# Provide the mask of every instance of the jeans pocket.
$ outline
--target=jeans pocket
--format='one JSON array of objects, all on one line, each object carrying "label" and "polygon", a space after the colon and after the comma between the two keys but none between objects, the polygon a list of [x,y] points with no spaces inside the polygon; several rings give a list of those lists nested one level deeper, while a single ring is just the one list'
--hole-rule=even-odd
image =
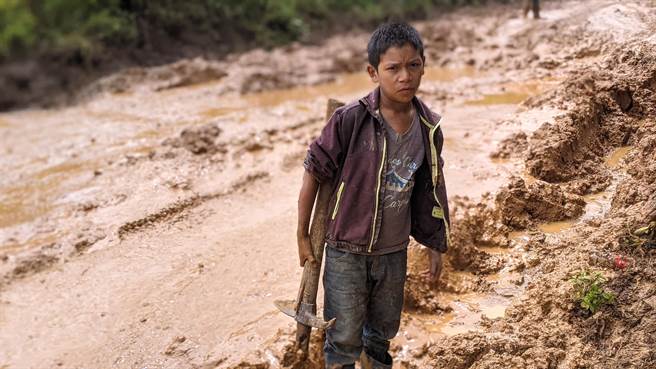
[{"label": "jeans pocket", "polygon": [[332,247],[326,247],[326,258],[336,261],[346,259],[349,255],[349,253],[344,251],[339,250]]}]

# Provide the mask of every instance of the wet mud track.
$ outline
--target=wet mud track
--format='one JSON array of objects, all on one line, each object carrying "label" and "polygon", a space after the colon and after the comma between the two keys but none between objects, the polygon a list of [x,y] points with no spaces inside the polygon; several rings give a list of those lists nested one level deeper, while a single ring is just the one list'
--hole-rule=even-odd
[{"label": "wet mud track", "polygon": [[[276,74],[255,64],[203,84],[188,75],[208,67],[196,60],[169,81],[161,71],[146,71],[137,84],[107,89],[126,80],[121,74],[94,87],[102,92],[75,106],[57,110],[29,110],[0,115],[3,143],[0,220],[2,286],[0,290],[0,367],[164,367],[231,368],[320,367],[320,336],[315,337],[311,360],[298,363],[288,349],[295,325],[272,307],[273,299],[294,297],[300,276],[295,254],[295,207],[305,148],[321,128],[326,98],[354,99],[372,87],[361,75],[336,66],[363,63],[353,50],[327,64],[307,65],[304,70],[320,69],[321,80],[264,78]],[[421,97],[444,116],[446,176],[454,220],[454,245],[447,255],[446,269],[439,286],[430,286],[418,276],[427,261],[424,249],[412,244],[402,329],[392,343],[398,367],[469,368],[644,368],[655,365],[652,349],[655,305],[653,250],[628,245],[626,233],[656,219],[656,173],[655,68],[653,10],[647,2],[586,1],[552,4],[539,23],[519,18],[507,7],[494,8],[493,16],[467,11],[418,26],[426,40],[430,68],[422,85]],[[590,317],[581,313],[571,299],[570,276],[584,268],[603,272],[618,300]],[[266,54],[280,64],[307,51],[295,47]],[[628,261],[627,269],[615,269],[612,261],[618,254]],[[338,38],[319,47],[326,56],[340,42]]]}]

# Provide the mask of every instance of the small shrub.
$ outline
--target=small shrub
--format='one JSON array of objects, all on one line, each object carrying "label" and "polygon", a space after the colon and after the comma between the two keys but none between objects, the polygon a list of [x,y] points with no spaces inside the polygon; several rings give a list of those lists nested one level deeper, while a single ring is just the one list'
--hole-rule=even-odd
[{"label": "small shrub", "polygon": [[584,311],[586,310],[593,314],[599,310],[602,306],[613,303],[615,299],[615,295],[611,292],[605,291],[604,287],[607,281],[598,271],[593,273],[586,271],[581,271],[573,276],[570,280],[574,288],[574,299]]}]

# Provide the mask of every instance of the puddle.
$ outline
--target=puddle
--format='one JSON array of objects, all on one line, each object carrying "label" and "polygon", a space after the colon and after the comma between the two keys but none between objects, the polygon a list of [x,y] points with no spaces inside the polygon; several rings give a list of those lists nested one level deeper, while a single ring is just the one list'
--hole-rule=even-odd
[{"label": "puddle", "polygon": [[562,232],[570,228],[575,224],[576,224],[578,220],[567,220],[563,221],[560,221],[545,223],[538,225],[539,229],[546,234],[553,234]]},{"label": "puddle", "polygon": [[450,336],[480,330],[483,319],[495,319],[503,317],[507,308],[511,303],[511,298],[506,298],[495,293],[477,294],[444,294],[444,300],[448,301],[452,311],[444,313],[429,314],[421,313],[403,313],[403,325],[394,341],[402,347],[401,357],[411,355],[410,351],[417,349],[441,336]]},{"label": "puddle", "polygon": [[626,147],[621,147],[617,148],[609,155],[605,161],[605,163],[609,168],[613,169],[617,167],[622,159],[627,155],[631,148],[631,146],[624,146]]},{"label": "puddle", "polygon": [[483,98],[476,100],[470,100],[465,103],[467,105],[491,105],[514,104],[519,104],[527,98],[532,95],[527,93],[513,92],[505,92],[507,93],[493,94],[486,94]]},{"label": "puddle", "polygon": [[531,82],[519,83],[512,83],[501,86],[503,92],[491,94],[484,94],[482,98],[478,99],[469,100],[464,103],[466,105],[480,105],[484,106],[493,105],[500,105],[509,104],[516,105],[530,97],[538,94],[546,90],[548,83],[547,81],[529,81]]},{"label": "puddle", "polygon": [[71,192],[76,189],[69,186],[65,188],[64,183],[72,179],[78,179],[86,171],[91,177],[93,170],[99,165],[94,162],[66,162],[44,169],[22,180],[20,184],[0,188],[0,228],[8,227],[31,221],[44,216],[53,210],[56,206],[54,200],[64,192]]},{"label": "puddle", "polygon": [[234,112],[243,110],[243,109],[228,107],[224,107],[220,108],[215,108],[209,109],[203,112],[202,115],[207,118],[213,118],[218,117]]},{"label": "puddle", "polygon": [[31,237],[24,242],[18,242],[14,240],[10,240],[10,241],[0,245],[0,252],[8,255],[15,252],[29,250],[42,246],[55,244],[61,237],[61,234],[55,231],[44,235],[36,235]]},{"label": "puddle", "polygon": [[[362,72],[351,73],[337,77],[334,81],[310,86],[301,86],[292,88],[272,90],[241,95],[233,94],[222,96],[218,106],[202,111],[201,116],[213,118],[248,109],[259,108],[268,108],[291,102],[300,102],[325,97],[332,97],[345,96],[366,92],[375,86],[366,73]],[[465,77],[472,77],[476,75],[476,69],[471,67],[456,69],[450,68],[428,67],[422,81],[433,81],[446,82]],[[301,110],[308,110],[307,105],[297,103]]]},{"label": "puddle", "polygon": [[0,118],[0,128],[7,127],[10,125],[8,121],[5,120]]},{"label": "puddle", "polygon": [[509,240],[514,241],[528,241],[530,237],[529,232],[527,231],[512,231],[514,232],[510,232],[508,236]]}]

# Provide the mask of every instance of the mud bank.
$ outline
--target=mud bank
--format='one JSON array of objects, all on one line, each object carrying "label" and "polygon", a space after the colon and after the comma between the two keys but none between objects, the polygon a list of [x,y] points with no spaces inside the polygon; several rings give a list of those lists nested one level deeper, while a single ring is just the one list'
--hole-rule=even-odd
[{"label": "mud bank", "polygon": [[[518,188],[525,188],[522,179],[512,183],[497,195],[498,221],[516,230],[525,228],[524,220],[555,221],[578,216],[581,212],[581,195],[598,192],[607,187],[614,172],[622,172],[617,186],[612,193],[612,205],[604,216],[581,223],[556,235],[546,235],[538,230],[525,243],[527,263],[525,270],[527,281],[526,292],[506,310],[505,317],[491,321],[484,331],[440,339],[428,348],[426,365],[435,368],[584,368],[646,368],[656,366],[656,358],[653,354],[653,331],[656,323],[654,279],[654,250],[632,247],[623,242],[623,235],[654,220],[656,180],[654,173],[655,105],[656,56],[653,42],[636,41],[628,48],[621,47],[608,53],[599,67],[567,80],[558,88],[540,100],[545,104],[566,104],[567,113],[552,124],[540,128],[530,137],[525,156],[526,169],[546,188],[559,188],[566,198],[557,193],[537,191],[537,197],[514,194]],[[592,315],[584,314],[572,300],[572,286],[567,280],[580,270],[600,270],[609,280],[608,287],[617,297],[615,303]],[[611,169],[603,163],[613,151],[629,145],[629,153],[616,169]],[[614,266],[612,259],[618,255],[631,261],[626,269]],[[560,202],[575,210],[560,207]]]}]

